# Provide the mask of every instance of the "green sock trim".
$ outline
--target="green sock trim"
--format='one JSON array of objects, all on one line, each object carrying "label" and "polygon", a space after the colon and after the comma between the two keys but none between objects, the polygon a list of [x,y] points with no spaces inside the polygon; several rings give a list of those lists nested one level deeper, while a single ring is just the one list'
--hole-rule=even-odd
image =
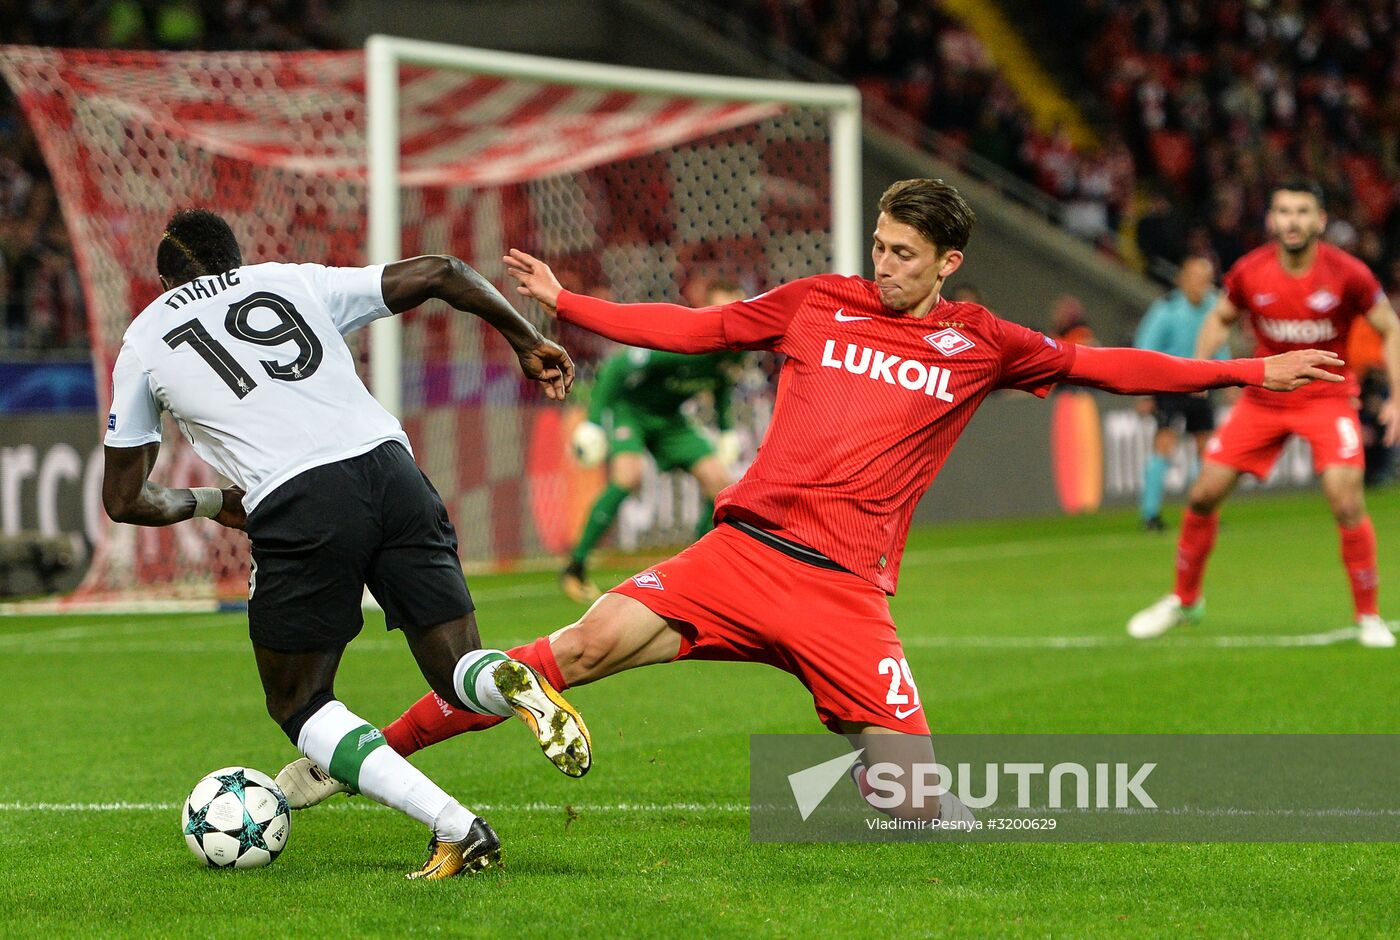
[{"label": "green sock trim", "polygon": [[366,723],[346,734],[337,745],[328,769],[331,776],[357,790],[359,789],[359,778],[362,765],[367,756],[378,748],[387,745],[382,732]]},{"label": "green sock trim", "polygon": [[481,672],[491,664],[500,662],[510,659],[503,652],[495,651],[480,656],[467,670],[464,675],[462,692],[474,710],[487,714],[495,714],[486,709],[478,699],[475,688],[477,679]]}]

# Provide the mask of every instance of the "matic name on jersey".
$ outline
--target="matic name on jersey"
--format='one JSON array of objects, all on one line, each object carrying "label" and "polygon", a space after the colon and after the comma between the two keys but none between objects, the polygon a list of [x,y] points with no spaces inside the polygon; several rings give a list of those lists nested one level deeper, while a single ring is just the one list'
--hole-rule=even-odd
[{"label": "matic name on jersey", "polygon": [[304,470],[363,454],[389,439],[410,446],[399,422],[372,397],[360,378],[344,336],[391,312],[384,304],[381,287],[383,266],[338,269],[315,264],[263,263],[200,278],[165,293],[148,305],[127,329],[112,375],[112,404],[105,444],[121,448],[161,441],[160,411],[169,411],[199,457],[245,491],[244,504],[250,513],[273,488]]}]

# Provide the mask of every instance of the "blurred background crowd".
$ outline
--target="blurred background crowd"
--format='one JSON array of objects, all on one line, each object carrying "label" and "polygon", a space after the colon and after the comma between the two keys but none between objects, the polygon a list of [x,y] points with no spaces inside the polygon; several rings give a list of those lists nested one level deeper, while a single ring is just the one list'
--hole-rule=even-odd
[{"label": "blurred background crowd", "polygon": [[[1318,179],[1329,193],[1330,239],[1366,260],[1390,289],[1400,288],[1400,5],[1388,0],[1080,0],[1054,4],[1002,0],[1001,7],[1092,123],[1088,142],[1034,114],[982,41],[935,0],[705,0],[724,16],[841,76],[939,135],[940,146],[966,150],[1031,184],[1057,202],[1061,225],[1112,255],[1167,282],[1174,266],[1189,254],[1209,256],[1221,272],[1264,237],[1260,223],[1270,182],[1304,173]],[[0,0],[0,35],[12,42],[140,48],[280,49],[335,46],[333,0]],[[69,245],[43,161],[14,100],[0,87],[0,343],[11,349],[46,350],[77,347],[84,343],[82,300]]]},{"label": "blurred background crowd", "polygon": [[1209,254],[1222,271],[1263,238],[1260,222],[1270,182],[1303,174],[1320,180],[1332,201],[1330,239],[1365,259],[1392,288],[1400,281],[1400,212],[1396,211],[1396,184],[1400,175],[1400,6],[1388,0],[1225,0],[1082,0],[1053,4],[1003,2],[1005,11],[1034,42],[1035,50],[1093,121],[1095,142],[1077,147],[1066,127],[1039,125],[978,38],[933,0],[747,0],[739,5],[751,33],[772,36],[943,135],[946,144],[967,149],[1040,188],[1063,204],[1063,226],[1161,277],[1188,254]]},{"label": "blurred background crowd", "polygon": [[[335,46],[332,17],[336,0],[24,0],[0,0],[0,38],[6,43],[138,49],[297,49]],[[87,346],[87,332],[83,300],[72,251],[44,161],[18,105],[4,83],[0,81],[0,349],[31,355],[71,355]]]}]

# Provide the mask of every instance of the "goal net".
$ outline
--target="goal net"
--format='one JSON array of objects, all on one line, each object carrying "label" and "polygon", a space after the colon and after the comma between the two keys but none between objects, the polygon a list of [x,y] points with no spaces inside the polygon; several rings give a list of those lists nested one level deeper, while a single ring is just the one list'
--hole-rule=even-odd
[{"label": "goal net", "polygon": [[[160,292],[153,259],[163,225],[175,208],[200,204],[228,219],[248,261],[283,260],[355,265],[438,251],[461,256],[511,297],[500,258],[507,247],[519,247],[551,261],[566,286],[623,300],[692,301],[705,282],[723,278],[755,292],[779,280],[856,265],[850,252],[833,242],[834,215],[850,215],[855,195],[839,193],[833,178],[855,179],[851,128],[858,107],[850,90],[784,85],[620,69],[374,37],[366,52],[240,53],[152,53],[0,47],[0,67],[31,123],[55,182],[86,296],[95,371],[103,404],[122,334],[132,317]],[[417,460],[445,498],[468,565],[502,567],[550,558],[570,543],[603,476],[572,464],[565,442],[582,409],[549,404],[521,375],[507,344],[474,317],[430,303],[354,339],[373,391],[404,420]],[[104,525],[87,577],[74,599],[239,597],[247,593],[247,538],[204,519],[162,529]],[[654,474],[622,529],[628,548],[677,540],[693,522],[699,496]],[[169,421],[155,480],[177,487],[218,483]],[[614,347],[589,333],[554,326],[585,377]],[[752,443],[766,418],[771,390],[755,371],[737,408]]]}]

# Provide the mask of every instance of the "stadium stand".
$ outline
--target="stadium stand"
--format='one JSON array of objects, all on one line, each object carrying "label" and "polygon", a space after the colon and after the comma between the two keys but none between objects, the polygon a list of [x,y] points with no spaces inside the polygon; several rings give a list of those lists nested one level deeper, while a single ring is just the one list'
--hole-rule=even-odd
[{"label": "stadium stand", "polygon": [[1140,0],[1081,0],[1068,4],[999,3],[1017,23],[1040,34],[1085,37],[1061,51],[1073,60],[1057,76],[1078,83],[1075,98],[1089,104],[1100,134],[1098,147],[1076,147],[1065,131],[1042,132],[982,44],[939,0],[895,4],[869,0],[752,0],[723,4],[709,0],[711,21],[741,21],[752,36],[767,36],[859,85],[868,97],[890,103],[951,141],[1027,180],[1063,204],[1057,215],[1062,226],[1108,248],[1120,229],[1132,234],[1150,271],[1175,263],[1188,251],[1208,251],[1225,267],[1260,241],[1259,220],[1270,183],[1301,172],[1320,179],[1332,199],[1329,238],[1363,258],[1392,286],[1400,236],[1395,187],[1400,178],[1400,92],[1394,53],[1400,40],[1400,15],[1391,4],[1361,0],[1281,0],[1271,3]]},{"label": "stadium stand", "polygon": [[1045,127],[1021,99],[980,38],[936,0],[894,4],[872,1],[799,0],[781,3],[755,0],[735,4],[706,0],[706,19],[753,39],[786,44],[792,52],[860,87],[868,102],[887,104],[935,133],[939,150],[962,149],[1026,181],[1059,204],[1052,215],[1067,229],[1111,254],[1117,251],[1117,230],[1135,189],[1134,161],[1122,138],[1110,129],[1096,145],[1076,146],[1071,130],[1060,123]]},{"label": "stadium stand", "polygon": [[1286,1],[1269,4],[1086,0],[1077,4],[1076,34],[1094,38],[1082,48],[1082,72],[1105,102],[1137,160],[1172,199],[1184,202],[1190,222],[1189,249],[1209,248],[1225,267],[1263,237],[1257,224],[1270,183],[1302,173],[1319,179],[1329,194],[1333,223],[1329,238],[1364,258],[1379,273],[1387,273],[1400,243],[1394,189],[1400,174],[1400,97],[1394,53],[1400,38],[1400,16],[1393,5],[1362,0]]},{"label": "stadium stand", "polygon": [[[336,0],[119,0],[101,3],[0,1],[0,34],[6,42],[55,46],[97,46],[119,48],[275,50],[340,46],[331,27]],[[0,349],[34,355],[79,350],[87,345],[88,335],[82,293],[67,235],[44,161],[9,89],[0,82]]]}]

